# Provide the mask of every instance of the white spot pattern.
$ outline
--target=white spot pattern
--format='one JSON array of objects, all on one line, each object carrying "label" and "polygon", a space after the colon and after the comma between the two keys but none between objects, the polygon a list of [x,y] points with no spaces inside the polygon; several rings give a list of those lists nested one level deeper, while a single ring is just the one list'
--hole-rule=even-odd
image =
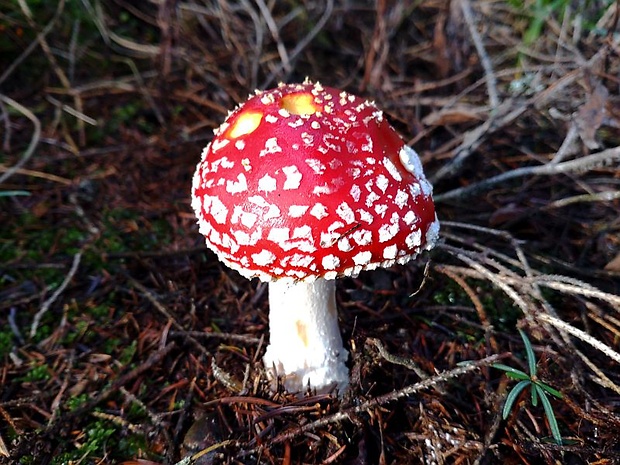
[{"label": "white spot pattern", "polygon": [[307,211],[309,207],[305,205],[291,205],[288,211],[288,215],[293,218],[299,218],[303,216]]},{"label": "white spot pattern", "polygon": [[312,208],[310,211],[310,214],[319,220],[328,216],[327,210],[326,206],[320,203],[316,203]]},{"label": "white spot pattern", "polygon": [[259,179],[258,184],[258,190],[260,191],[267,192],[271,192],[275,191],[277,187],[277,180],[268,174],[266,174],[261,178]]},{"label": "white spot pattern", "polygon": [[[394,153],[394,136],[380,111],[372,104],[344,92],[305,83],[296,85],[280,85],[277,89],[257,93],[250,98],[261,102],[250,107],[250,112],[262,112],[262,120],[251,134],[229,139],[228,123],[224,122],[215,132],[214,140],[204,149],[201,162],[192,181],[192,205],[198,217],[200,232],[206,237],[207,243],[225,263],[249,277],[254,276],[267,280],[277,277],[308,281],[321,274],[330,279],[342,274],[356,274],[363,270],[396,263],[406,263],[422,250],[431,248],[438,239],[439,223],[432,215],[432,188],[424,176],[419,158],[414,150],[404,144]],[[318,111],[300,116],[286,111],[281,105],[282,95],[307,91]],[[374,131],[391,131],[390,136],[373,139],[364,129],[371,125]],[[230,117],[233,121],[244,109],[243,104],[232,112]]]},{"label": "white spot pattern", "polygon": [[282,172],[285,174],[286,178],[283,188],[285,190],[290,190],[297,189],[300,187],[302,176],[297,167],[293,165],[291,166],[286,166],[282,168]]},{"label": "white spot pattern", "polygon": [[232,194],[235,194],[247,191],[248,188],[246,176],[241,172],[237,177],[237,181],[229,180],[226,183],[226,191]]}]

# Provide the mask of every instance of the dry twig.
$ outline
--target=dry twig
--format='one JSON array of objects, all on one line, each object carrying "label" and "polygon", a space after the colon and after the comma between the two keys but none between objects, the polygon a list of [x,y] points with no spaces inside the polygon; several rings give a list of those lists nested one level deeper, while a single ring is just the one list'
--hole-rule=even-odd
[{"label": "dry twig", "polygon": [[34,131],[30,142],[26,150],[20,159],[18,163],[14,165],[3,173],[0,177],[0,185],[4,183],[10,177],[18,171],[32,156],[40,140],[41,134],[41,124],[38,118],[27,108],[7,96],[0,94],[0,100],[20,112],[32,122],[34,127]]},{"label": "dry twig", "polygon": [[74,255],[72,265],[69,271],[60,285],[54,292],[41,306],[40,310],[35,315],[30,330],[30,338],[34,338],[41,320],[51,306],[63,292],[76,274],[80,263],[83,251],[80,251]]}]

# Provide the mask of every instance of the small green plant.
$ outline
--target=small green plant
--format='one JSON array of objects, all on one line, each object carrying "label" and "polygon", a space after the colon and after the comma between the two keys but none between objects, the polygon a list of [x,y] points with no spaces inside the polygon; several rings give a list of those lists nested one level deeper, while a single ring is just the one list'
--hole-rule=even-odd
[{"label": "small green plant", "polygon": [[537,407],[539,398],[543,406],[553,438],[558,445],[562,445],[562,439],[552,406],[548,396],[549,394],[561,399],[563,396],[560,392],[538,379],[537,372],[536,360],[532,346],[527,336],[520,328],[519,332],[524,343],[529,374],[523,371],[501,363],[496,363],[492,365],[495,368],[504,371],[508,377],[519,381],[508,394],[502,412],[503,420],[508,417],[519,395],[528,387],[530,388],[531,400],[532,406]]},{"label": "small green plant", "polygon": [[523,39],[524,45],[529,46],[538,40],[542,34],[546,22],[550,15],[554,14],[563,17],[569,4],[568,0],[536,0],[533,2],[526,0],[511,0],[511,4],[529,16],[529,21],[526,29],[523,34]]}]

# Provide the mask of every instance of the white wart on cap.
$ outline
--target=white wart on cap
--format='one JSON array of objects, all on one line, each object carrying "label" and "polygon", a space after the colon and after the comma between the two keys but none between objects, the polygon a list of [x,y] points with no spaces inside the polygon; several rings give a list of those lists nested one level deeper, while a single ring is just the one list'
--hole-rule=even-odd
[{"label": "white wart on cap", "polygon": [[436,243],[439,227],[432,198],[432,188],[425,178],[417,154],[404,143],[374,104],[342,91],[307,82],[302,84],[286,85],[264,92],[259,91],[231,113],[204,150],[193,179],[192,206],[196,213],[200,229],[208,245],[222,261],[248,278],[257,277],[266,281],[285,279],[296,281],[311,281],[319,277],[330,279],[343,275],[357,275],[360,271],[409,261],[424,249],[429,249]]}]

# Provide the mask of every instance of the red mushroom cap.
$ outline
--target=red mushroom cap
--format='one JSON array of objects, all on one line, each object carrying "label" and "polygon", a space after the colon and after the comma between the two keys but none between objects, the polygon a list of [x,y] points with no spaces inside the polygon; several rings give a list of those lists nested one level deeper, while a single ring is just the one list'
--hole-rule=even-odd
[{"label": "red mushroom cap", "polygon": [[283,85],[268,91],[259,91],[231,113],[204,150],[193,179],[192,204],[207,244],[222,261],[248,278],[310,280],[318,277],[333,278],[339,275],[356,275],[362,270],[408,262],[422,250],[431,248],[437,240],[439,227],[432,198],[432,188],[424,176],[417,154],[405,144],[373,104],[351,94],[317,84],[306,83]]}]

